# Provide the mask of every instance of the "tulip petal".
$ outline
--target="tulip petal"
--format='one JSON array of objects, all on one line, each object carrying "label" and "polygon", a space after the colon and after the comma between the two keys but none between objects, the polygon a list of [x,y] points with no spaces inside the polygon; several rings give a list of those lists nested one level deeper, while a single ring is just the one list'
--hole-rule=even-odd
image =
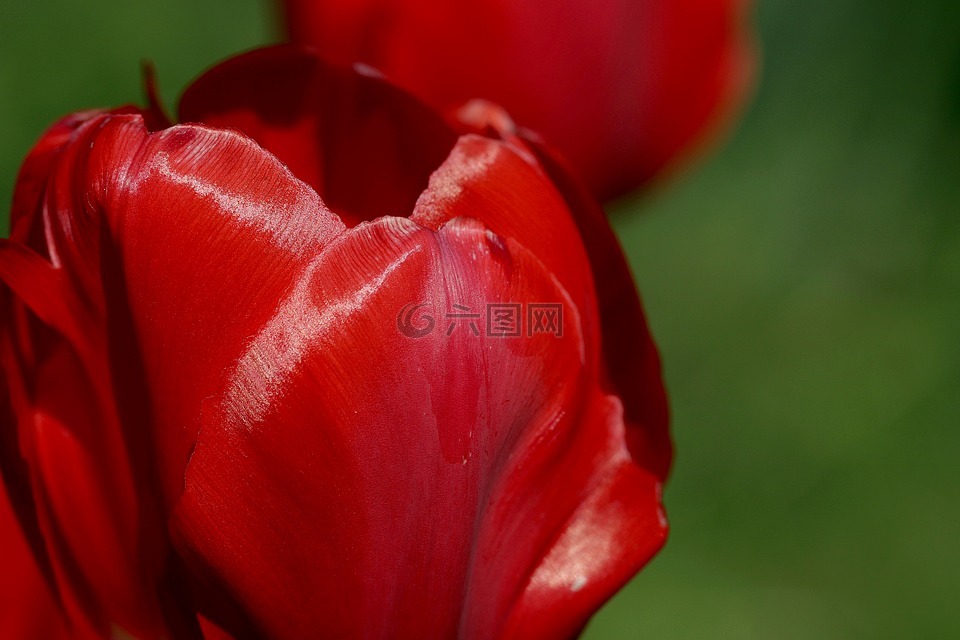
[{"label": "tulip petal", "polygon": [[[18,495],[22,517],[28,517],[42,540],[35,541],[60,592],[61,600],[70,619],[71,634],[77,637],[103,637],[114,624],[136,635],[157,635],[163,627],[157,603],[144,586],[141,572],[151,573],[156,554],[140,550],[142,518],[127,451],[120,429],[110,376],[104,361],[102,336],[91,330],[90,317],[73,290],[65,286],[62,272],[24,246],[6,243],[0,247],[0,276],[19,297],[14,303],[20,322],[5,328],[3,360],[17,419],[9,426],[18,433],[18,441],[4,438],[4,474],[33,489],[30,495]],[[27,460],[27,466],[16,460],[17,452]]]},{"label": "tulip petal", "polygon": [[566,203],[534,156],[522,145],[512,144],[510,140],[496,140],[475,135],[465,135],[459,139],[450,155],[431,177],[429,185],[416,204],[411,219],[435,230],[450,220],[459,217],[473,218],[481,221],[495,233],[516,240],[533,253],[557,279],[574,300],[580,312],[586,343],[585,350],[593,368],[600,366],[595,359],[600,355],[596,302],[590,268],[578,231]]},{"label": "tulip petal", "polygon": [[24,640],[48,640],[68,637],[60,612],[34,560],[32,553],[24,539],[5,495],[0,490],[0,544],[3,548],[4,568],[0,581],[0,637]]},{"label": "tulip petal", "polygon": [[[149,134],[137,117],[113,117],[91,125],[96,131],[91,154],[71,159],[56,177],[81,190],[102,216],[95,224],[85,221],[83,212],[70,207],[74,195],[57,196],[56,207],[61,219],[52,236],[52,253],[74,273],[92,270],[80,262],[99,252],[83,251],[83,242],[94,243],[97,233],[109,235],[107,253],[115,263],[98,285],[126,303],[127,321],[145,361],[136,365],[154,396],[150,399],[161,469],[183,469],[199,427],[198,417],[203,398],[246,339],[261,324],[311,255],[344,228],[308,186],[295,179],[271,156],[241,135],[194,126],[180,126]],[[165,485],[165,496],[177,497],[183,480],[174,470]],[[88,168],[83,183],[76,186],[73,167],[80,163]],[[201,290],[195,277],[203,271],[208,286]],[[72,238],[58,236],[69,228]],[[120,369],[131,362],[113,362]],[[55,182],[52,189],[59,194],[61,185]]]},{"label": "tulip petal", "polygon": [[[618,401],[604,396],[583,360],[583,339],[576,307],[557,282],[526,249],[471,222],[457,219],[435,232],[408,220],[387,218],[352,229],[323,252],[238,362],[222,390],[211,399],[172,528],[179,547],[199,575],[230,590],[262,634],[283,639],[305,636],[492,637],[505,630],[514,602],[564,529],[609,472],[608,458],[625,461]],[[560,304],[564,312],[562,335],[524,333],[518,338],[488,337],[483,319],[485,304]],[[434,322],[406,326],[397,315],[412,303],[422,305]],[[634,505],[623,504],[619,516],[631,520]],[[643,532],[654,539],[663,536],[659,525]],[[636,550],[611,548],[605,552],[618,557]],[[453,316],[476,311],[480,318]],[[648,491],[639,499],[657,499]]]},{"label": "tulip petal", "polygon": [[[49,158],[51,174],[43,181],[33,223],[46,226],[43,256],[17,245],[3,246],[2,277],[30,316],[14,337],[20,351],[9,365],[21,382],[21,445],[31,467],[39,520],[61,590],[101,629],[112,623],[139,637],[169,635],[158,627],[161,616],[179,638],[201,633],[175,601],[184,596],[163,591],[169,570],[162,504],[172,504],[183,490],[183,471],[199,430],[202,401],[246,340],[264,320],[315,251],[343,230],[343,224],[323,206],[316,194],[252,141],[232,133],[185,125],[150,134],[139,115],[107,114],[85,120],[62,139],[62,148]],[[197,288],[196,272],[206,273],[206,289]]]},{"label": "tulip petal", "polygon": [[256,50],[220,64],[193,83],[180,102],[180,120],[240,130],[284,162],[300,179],[305,181],[350,225],[384,215],[407,216],[433,171],[445,159],[457,137],[438,114],[374,74],[330,65],[311,52],[289,45]]},{"label": "tulip petal", "polygon": [[623,400],[625,419],[630,427],[627,431],[627,439],[633,458],[663,481],[668,476],[673,458],[673,448],[669,428],[669,405],[663,379],[661,362],[628,261],[602,209],[566,166],[565,161],[544,144],[528,139],[527,143],[562,194],[575,221],[592,268],[602,330],[603,354],[613,391]]},{"label": "tulip petal", "polygon": [[611,429],[610,454],[605,470],[596,470],[596,486],[566,524],[564,531],[536,569],[514,609],[504,638],[553,638],[574,637],[582,631],[591,616],[651,559],[665,543],[668,529],[662,506],[661,481],[648,471],[636,465],[625,447],[622,426]]},{"label": "tulip petal", "polygon": [[[7,494],[5,483],[0,483],[0,547],[3,551],[4,569],[0,577],[0,637],[27,640],[51,640],[55,638],[67,638],[66,627],[61,612],[18,522]],[[16,428],[15,417],[11,411],[4,374],[0,373],[0,444],[6,449],[8,437],[15,436]]]},{"label": "tulip petal", "polygon": [[[672,461],[672,446],[669,434],[669,410],[662,378],[660,360],[629,265],[602,209],[557,153],[530,132],[515,125],[501,107],[477,99],[460,108],[454,116],[461,128],[500,139],[504,145],[540,168],[538,174],[548,177],[550,188],[529,188],[537,182],[518,179],[523,170],[505,163],[501,171],[488,170],[485,182],[468,180],[479,171],[461,168],[450,160],[431,179],[431,188],[420,201],[429,201],[430,191],[454,194],[440,200],[459,211],[458,200],[465,200],[473,209],[460,215],[477,215],[499,232],[516,236],[542,256],[571,292],[583,287],[561,276],[564,266],[574,265],[576,272],[591,277],[585,288],[598,300],[604,362],[612,390],[623,400],[628,425],[627,437],[635,460],[665,480]],[[545,205],[545,192],[561,195],[563,206]],[[558,230],[578,239],[577,247],[570,247]],[[419,203],[413,219],[429,220],[431,214],[423,215]],[[590,274],[578,258],[585,247]],[[466,135],[450,157],[455,158],[465,141],[477,136]],[[460,153],[470,161],[485,155]],[[537,194],[539,199],[533,202],[526,192]],[[513,227],[502,228],[504,216]],[[571,217],[576,228],[568,230]],[[487,139],[489,148],[498,144]],[[527,185],[523,191],[513,185]],[[514,221],[522,222],[518,230]]]},{"label": "tulip petal", "polygon": [[59,120],[49,128],[31,150],[21,167],[16,183],[10,217],[11,240],[27,245],[42,255],[46,256],[46,242],[43,224],[37,218],[42,215],[43,194],[56,162],[62,150],[75,136],[77,129],[90,120],[102,117],[109,114],[137,114],[142,112],[138,109],[130,106],[111,110],[95,110],[73,113]]}]

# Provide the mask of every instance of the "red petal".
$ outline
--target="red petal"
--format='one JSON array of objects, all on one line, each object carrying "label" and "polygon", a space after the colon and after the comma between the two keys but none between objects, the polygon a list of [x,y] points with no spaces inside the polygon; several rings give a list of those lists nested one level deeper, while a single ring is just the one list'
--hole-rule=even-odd
[{"label": "red petal", "polygon": [[212,69],[189,88],[180,102],[181,120],[236,129],[251,137],[285,163],[301,179],[309,183],[348,224],[387,215],[404,216],[409,213],[432,172],[448,154],[457,137],[440,116],[410,96],[371,74],[333,66],[311,53],[294,47],[273,47],[238,56]]},{"label": "red petal", "polygon": [[598,467],[594,472],[592,489],[566,524],[563,531],[534,573],[515,606],[504,638],[567,638],[576,636],[595,612],[660,550],[666,539],[667,523],[661,504],[661,483],[656,477],[634,464],[625,446],[621,412],[615,399],[606,397],[605,402],[614,409],[608,410],[609,430],[602,434],[608,438],[596,459]]},{"label": "red petal", "polygon": [[625,255],[600,206],[551,150],[542,144],[528,140],[528,144],[563,195],[576,223],[593,271],[595,290],[598,301],[605,363],[614,391],[623,400],[625,419],[630,427],[627,431],[627,440],[635,461],[663,480],[667,478],[673,459],[673,449],[669,429],[669,405],[663,379],[660,356],[649,327],[638,290]]},{"label": "red petal", "polygon": [[139,113],[135,107],[124,107],[112,111],[96,110],[74,113],[63,118],[50,127],[30,151],[21,168],[16,182],[10,220],[11,232],[11,240],[26,244],[45,256],[46,249],[42,222],[36,218],[41,215],[43,194],[55,163],[64,146],[71,142],[77,129],[88,121],[110,113]]},{"label": "red petal", "polygon": [[[162,504],[175,502],[183,488],[183,470],[199,429],[203,400],[254,330],[265,321],[307,260],[344,226],[309,189],[254,143],[238,135],[196,127],[176,127],[150,135],[139,116],[101,116],[80,125],[57,154],[37,208],[47,228],[45,252],[51,262],[21,247],[7,246],[0,262],[0,275],[17,294],[33,318],[16,330],[19,352],[8,365],[21,381],[21,441],[32,472],[40,522],[61,590],[101,629],[114,622],[136,636],[155,637],[162,617],[182,636],[201,632],[175,602],[185,594],[165,590],[168,577]],[[206,286],[199,288],[196,273],[204,273]]]},{"label": "red petal", "polygon": [[480,220],[495,233],[517,240],[530,250],[559,281],[575,302],[580,313],[587,343],[585,351],[594,369],[599,366],[599,331],[593,282],[588,261],[576,226],[562,197],[534,156],[523,146],[473,135],[461,137],[445,162],[431,177],[429,187],[420,197],[411,218],[429,228],[438,229],[450,220],[460,217]]},{"label": "red petal", "polygon": [[29,404],[21,401],[17,410],[22,451],[29,461],[29,480],[33,489],[27,513],[32,513],[41,536],[41,552],[49,564],[71,624],[71,637],[104,637],[116,628],[139,637],[156,637],[166,634],[167,623],[163,622],[160,565],[166,547],[158,539],[156,513],[142,509],[144,495],[135,495],[124,450],[117,451],[117,429],[109,412],[101,412],[103,390],[89,378],[79,358],[67,347],[48,337],[45,341],[43,364],[31,372]]},{"label": "red petal", "polygon": [[[91,272],[90,257],[101,254],[83,245],[97,242],[96,233],[109,235],[107,251],[116,263],[105,280],[95,283],[119,300],[125,300],[135,340],[144,356],[143,375],[151,396],[151,413],[159,443],[160,469],[169,476],[164,495],[179,496],[183,468],[197,432],[201,402],[246,339],[260,326],[310,257],[344,227],[308,186],[296,180],[272,157],[243,136],[194,126],[179,126],[149,135],[138,118],[114,117],[97,122],[92,154],[65,162],[54,192],[80,192],[102,218],[92,223],[84,219],[89,213],[70,207],[71,194],[57,205],[61,218],[53,233],[54,254],[69,265],[70,274]],[[77,184],[75,167],[80,163],[88,170]],[[203,273],[206,286],[200,289],[196,274]],[[60,235],[70,229],[69,241]],[[138,363],[116,362],[129,367]]]},{"label": "red petal", "polygon": [[[66,285],[63,273],[22,245],[4,244],[0,253],[0,276],[20,298],[6,317],[14,321],[4,328],[3,359],[17,418],[18,441],[4,438],[4,470],[7,475],[33,487],[29,495],[21,495],[22,511],[41,535],[37,545],[56,582],[75,636],[105,636],[114,623],[136,635],[157,635],[163,630],[158,604],[144,578],[156,571],[157,550],[144,548],[143,528],[150,517],[141,509],[143,495],[137,491],[111,385],[104,337],[92,329],[90,311]],[[19,453],[29,464],[15,463]]]},{"label": "red petal", "polygon": [[293,41],[315,47],[321,54],[346,64],[358,61],[371,65],[442,110],[479,97],[502,104],[520,123],[538,131],[567,156],[600,197],[609,198],[626,193],[646,181],[697,143],[742,96],[752,64],[743,26],[744,0],[595,0],[466,0],[455,3],[432,0],[285,0],[287,23]]},{"label": "red petal", "polygon": [[31,552],[23,538],[5,495],[0,495],[0,543],[3,549],[4,569],[0,579],[0,635],[5,638],[45,640],[69,637],[60,612],[34,560]]},{"label": "red petal", "polygon": [[[403,219],[384,219],[349,232],[318,257],[269,324],[261,331],[213,399],[187,473],[187,486],[174,526],[182,549],[205,579],[228,584],[261,633],[282,639],[305,636],[495,637],[506,625],[516,600],[568,522],[577,521],[579,504],[597,492],[614,465],[624,463],[622,426],[582,360],[583,341],[575,305],[531,254],[511,240],[505,242],[476,224],[457,220],[435,233]],[[562,303],[564,334],[500,339],[484,335],[486,303]],[[397,315],[410,304],[425,304],[435,323],[432,332],[417,339],[401,333]],[[613,547],[595,553],[596,565],[622,581],[622,572],[635,570],[634,549]],[[620,505],[619,518],[632,521],[657,507],[650,491],[638,497],[651,504]],[[477,336],[469,328],[470,318],[447,318],[455,303],[480,314]],[[663,536],[659,523],[643,531],[652,540]],[[613,556],[620,561],[603,565],[600,560]]]},{"label": "red petal", "polygon": [[[662,479],[666,479],[672,460],[672,446],[669,433],[669,408],[662,378],[660,358],[648,326],[638,292],[627,261],[602,209],[581,183],[573,175],[561,157],[527,130],[516,127],[501,107],[483,101],[473,101],[458,111],[455,117],[463,128],[501,139],[505,145],[522,156],[533,156],[544,175],[549,176],[550,192],[557,190],[564,201],[562,207],[530,206],[521,195],[512,194],[506,199],[528,204],[511,213],[521,221],[529,211],[537,211],[540,217],[546,217],[551,226],[564,225],[571,215],[576,226],[577,248],[573,250],[559,242],[554,234],[529,220],[526,227],[534,232],[518,236],[525,240],[532,237],[538,250],[557,259],[546,261],[561,274],[560,264],[573,265],[585,276],[589,275],[580,262],[570,259],[582,253],[581,244],[585,249],[593,277],[586,286],[599,302],[599,325],[601,329],[605,366],[613,391],[623,400],[627,422],[632,426],[627,433],[631,451],[636,461]],[[516,183],[491,171],[490,180],[482,188],[496,193],[501,186]],[[485,214],[485,210],[498,211],[502,208],[481,200],[476,214],[495,226],[499,219]],[[434,179],[441,184],[442,168]],[[455,165],[446,172],[457,176]]]},{"label": "red petal", "polygon": [[[4,486],[0,483],[0,547],[3,551],[3,571],[0,575],[0,637],[27,640],[49,640],[55,638],[67,638],[66,627],[61,613],[18,523],[13,511]],[[7,438],[15,433],[16,423],[9,404],[6,384],[0,372],[0,427],[3,431],[0,440],[5,446]]]}]

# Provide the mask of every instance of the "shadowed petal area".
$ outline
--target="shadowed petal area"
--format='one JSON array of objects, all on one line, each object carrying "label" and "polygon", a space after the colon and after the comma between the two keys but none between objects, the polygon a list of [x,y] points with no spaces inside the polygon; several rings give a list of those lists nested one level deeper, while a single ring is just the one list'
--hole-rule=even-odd
[{"label": "shadowed petal area", "polygon": [[[0,547],[3,551],[3,571],[0,575],[0,637],[27,640],[50,640],[69,637],[61,612],[16,518],[4,484],[0,482]],[[15,419],[11,412],[4,375],[0,373],[0,429],[4,429],[0,439],[4,446],[9,438],[16,435]]]},{"label": "shadowed petal area", "polygon": [[180,103],[181,120],[240,130],[284,162],[298,177],[313,186],[324,202],[341,216],[348,225],[386,215],[408,216],[433,170],[441,164],[456,141],[456,135],[437,113],[372,73],[329,64],[310,51],[287,45],[257,50],[231,59],[208,72],[187,89]]},{"label": "shadowed petal area", "polygon": [[51,640],[55,638],[68,638],[60,612],[50,592],[18,527],[5,495],[0,495],[0,542],[3,546],[4,569],[0,582],[0,633],[2,637],[26,640]]},{"label": "shadowed petal area", "polygon": [[594,291],[598,300],[604,360],[614,391],[623,401],[625,419],[629,427],[626,436],[632,454],[637,463],[651,471],[662,480],[666,479],[673,461],[673,447],[669,430],[670,422],[668,398],[664,385],[660,356],[647,321],[640,294],[623,251],[600,206],[568,169],[562,159],[541,143],[527,140],[528,144],[563,196],[576,224],[594,275]]},{"label": "shadowed petal area", "polygon": [[[157,577],[165,546],[154,525],[152,536],[144,535],[150,511],[141,510],[145,496],[136,483],[109,368],[106,336],[99,323],[103,321],[102,295],[88,296],[72,286],[69,274],[26,246],[5,241],[0,244],[0,277],[13,295],[6,308],[1,352],[16,420],[9,425],[17,435],[4,433],[3,466],[8,486],[19,489],[14,497],[22,520],[31,525],[35,553],[45,561],[51,581],[56,584],[74,636],[105,636],[114,624],[128,632],[146,636],[166,632],[152,579]],[[37,220],[47,218],[47,196],[45,191]],[[47,254],[59,261],[55,249]]]},{"label": "shadowed petal area", "polygon": [[[352,229],[320,255],[271,321],[250,345],[210,407],[187,473],[187,488],[176,514],[174,530],[180,549],[203,578],[228,586],[262,633],[281,639],[319,633],[330,637],[495,637],[505,629],[515,602],[582,502],[599,491],[611,469],[627,462],[617,400],[603,396],[582,359],[582,335],[576,305],[537,260],[515,241],[502,239],[473,222],[455,220],[435,232],[404,219],[385,219]],[[485,304],[531,302],[562,305],[564,332],[509,338],[488,336],[482,323]],[[629,556],[649,554],[649,544],[602,546],[593,560],[621,582],[636,568]],[[396,317],[413,302],[434,320],[433,331],[416,338]],[[648,511],[656,509],[656,496],[649,491],[636,497],[652,502],[616,510],[622,520],[649,522]],[[454,307],[479,311],[480,319],[447,317]],[[643,531],[649,541],[662,538],[661,524],[655,522]],[[588,602],[574,598],[568,605],[586,617]],[[616,557],[616,569],[601,562]]]}]

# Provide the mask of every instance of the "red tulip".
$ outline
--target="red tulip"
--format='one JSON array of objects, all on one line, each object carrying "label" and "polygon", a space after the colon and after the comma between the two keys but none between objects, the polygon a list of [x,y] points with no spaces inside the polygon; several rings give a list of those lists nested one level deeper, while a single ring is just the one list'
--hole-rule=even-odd
[{"label": "red tulip", "polygon": [[[0,276],[9,289],[3,308],[2,356],[15,418],[6,419],[2,460],[23,521],[37,524],[31,538],[76,637],[104,637],[119,630],[136,638],[309,637],[562,637],[577,633],[594,611],[656,552],[666,537],[659,491],[671,458],[659,365],[628,270],[603,215],[546,150],[519,137],[493,108],[473,116],[475,132],[458,135],[438,115],[377,77],[331,66],[296,48],[274,48],[243,55],[214,69],[189,88],[180,105],[181,125],[168,125],[157,108],[88,112],[65,118],[46,134],[26,161],[15,194],[11,239],[0,246]],[[516,336],[487,307],[519,311]]]},{"label": "red tulip", "polygon": [[538,131],[564,154],[602,200],[628,193],[693,151],[703,139],[725,121],[744,95],[752,66],[751,48],[743,28],[746,0],[383,0],[284,0],[286,22],[291,40],[316,47],[324,55],[347,64],[358,61],[371,65],[440,109],[447,109],[476,98],[491,100],[507,108],[518,122]]}]

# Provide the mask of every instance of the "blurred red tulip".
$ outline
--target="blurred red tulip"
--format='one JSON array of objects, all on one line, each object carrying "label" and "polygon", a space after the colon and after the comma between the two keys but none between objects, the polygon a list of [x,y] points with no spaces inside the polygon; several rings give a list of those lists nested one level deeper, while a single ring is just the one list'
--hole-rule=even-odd
[{"label": "blurred red tulip", "polygon": [[325,56],[343,63],[364,62],[442,110],[479,98],[502,104],[520,124],[538,131],[567,158],[602,200],[611,199],[634,190],[691,152],[725,122],[743,97],[752,69],[752,53],[745,26],[746,0],[327,0],[283,0],[287,27],[292,41],[313,46]]},{"label": "blurred red tulip", "polygon": [[433,111],[375,76],[333,66],[290,46],[243,55],[212,70],[189,88],[180,105],[182,125],[168,125],[156,108],[81,113],[64,119],[43,137],[24,165],[15,194],[11,240],[0,245],[3,306],[2,360],[15,417],[6,417],[1,461],[22,520],[37,524],[31,538],[77,637],[273,637],[525,638],[570,636],[661,547],[667,533],[659,493],[671,459],[660,367],[626,263],[597,205],[567,175],[549,151],[520,137],[493,107],[480,108],[460,136]]}]

